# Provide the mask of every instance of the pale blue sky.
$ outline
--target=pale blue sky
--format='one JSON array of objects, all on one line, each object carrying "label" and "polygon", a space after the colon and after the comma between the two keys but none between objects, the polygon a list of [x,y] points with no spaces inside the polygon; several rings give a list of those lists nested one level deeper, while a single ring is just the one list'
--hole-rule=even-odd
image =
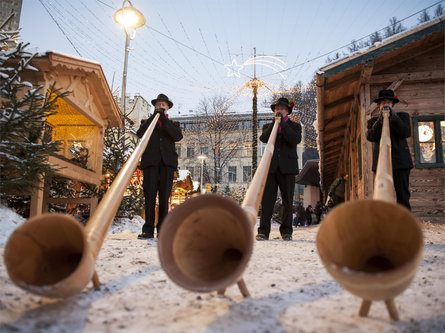
[{"label": "pale blue sky", "polygon": [[[162,91],[176,103],[171,114],[187,114],[189,109],[195,109],[202,98],[218,94],[230,96],[234,101],[234,111],[251,111],[251,91],[241,86],[253,76],[253,66],[247,65],[240,70],[241,77],[228,77],[224,64],[230,64],[234,58],[239,65],[253,57],[253,47],[257,48],[257,54],[278,55],[285,68],[295,67],[283,73],[285,80],[265,66],[257,65],[257,77],[263,80],[274,90],[282,83],[287,86],[292,86],[299,81],[308,82],[320,66],[326,65],[327,53],[385,27],[392,16],[402,19],[438,2],[437,0],[256,0],[132,0],[133,5],[145,15],[148,24],[138,30],[131,46],[128,67],[127,94],[139,93],[149,101]],[[40,51],[55,50],[100,62],[113,91],[121,86],[124,53],[124,33],[113,19],[114,11],[122,6],[122,0],[23,0],[21,20],[22,38]],[[412,28],[417,22],[418,14],[402,23],[407,28]],[[260,102],[270,96],[266,89],[261,89],[259,96]],[[435,6],[427,11],[430,15],[434,15]]]}]

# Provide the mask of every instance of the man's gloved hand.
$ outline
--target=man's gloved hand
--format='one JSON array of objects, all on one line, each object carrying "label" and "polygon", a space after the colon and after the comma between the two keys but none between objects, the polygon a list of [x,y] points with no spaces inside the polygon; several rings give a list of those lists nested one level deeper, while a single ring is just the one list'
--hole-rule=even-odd
[{"label": "man's gloved hand", "polygon": [[161,117],[165,116],[165,109],[161,108],[157,108],[159,109],[155,109],[154,114],[155,115],[159,113],[160,114],[160,118]]}]

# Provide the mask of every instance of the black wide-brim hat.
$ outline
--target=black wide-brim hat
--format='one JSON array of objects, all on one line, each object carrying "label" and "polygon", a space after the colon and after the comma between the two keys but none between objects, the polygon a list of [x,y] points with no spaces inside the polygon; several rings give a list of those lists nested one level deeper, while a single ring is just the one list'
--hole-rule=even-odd
[{"label": "black wide-brim hat", "polygon": [[174,102],[170,101],[168,97],[164,94],[159,94],[155,100],[154,98],[151,102],[154,107],[157,101],[164,101],[168,103],[169,108],[172,108],[174,104],[172,103]]},{"label": "black wide-brim hat", "polygon": [[377,103],[384,99],[391,100],[395,104],[399,102],[399,99],[395,95],[393,90],[388,89],[384,89],[384,90],[379,91],[379,95],[378,98],[374,99],[374,102]]},{"label": "black wide-brim hat", "polygon": [[275,110],[276,105],[282,105],[287,107],[290,115],[291,112],[292,114],[292,110],[294,106],[294,105],[293,101],[291,104],[287,98],[279,98],[275,103],[270,106],[272,110],[272,111],[276,111]]}]

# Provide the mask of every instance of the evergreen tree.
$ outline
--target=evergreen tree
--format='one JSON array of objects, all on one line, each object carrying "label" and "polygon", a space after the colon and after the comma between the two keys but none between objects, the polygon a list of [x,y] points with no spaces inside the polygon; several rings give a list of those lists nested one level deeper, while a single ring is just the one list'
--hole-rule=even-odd
[{"label": "evergreen tree", "polygon": [[36,182],[39,178],[52,176],[55,170],[48,162],[48,156],[58,150],[59,143],[45,139],[49,136],[45,134],[45,118],[56,113],[58,98],[64,97],[66,93],[61,94],[53,85],[45,96],[40,93],[42,86],[34,87],[32,83],[22,80],[21,76],[24,71],[38,71],[30,64],[35,55],[26,51],[27,44],[20,43],[10,50],[11,40],[1,32],[0,37],[0,166],[0,193],[28,194],[37,186]]},{"label": "evergreen tree", "polygon": [[[100,199],[104,196],[107,190],[114,180],[119,172],[134,150],[136,143],[135,139],[122,141],[122,135],[126,135],[122,129],[114,128],[106,128],[104,136],[103,167],[103,173],[106,175],[102,184],[99,194]],[[123,197],[117,212],[115,216],[124,217],[131,217],[144,209],[145,205],[144,197],[140,177],[134,175],[135,179],[131,180]]]}]

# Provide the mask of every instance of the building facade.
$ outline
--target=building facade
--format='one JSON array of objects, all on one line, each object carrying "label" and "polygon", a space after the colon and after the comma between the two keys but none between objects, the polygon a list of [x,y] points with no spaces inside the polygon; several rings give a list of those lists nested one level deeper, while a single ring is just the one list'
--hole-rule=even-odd
[{"label": "building facade", "polygon": [[[231,191],[240,187],[247,189],[252,177],[252,112],[244,113],[230,113],[225,115],[223,119],[216,120],[216,118],[196,115],[175,117],[170,119],[179,121],[184,137],[176,146],[179,164],[179,169],[185,169],[189,171],[193,180],[201,181],[201,174],[203,178],[203,186],[207,184],[207,189],[211,188],[218,191]],[[257,139],[257,163],[259,163],[266,145],[259,140],[263,125],[273,121],[273,112],[258,113]],[[299,168],[301,169],[303,148],[303,139],[296,149],[299,159]],[[209,129],[214,123],[220,121],[225,125],[220,132]],[[303,190],[298,184],[295,197],[299,198]],[[205,159],[199,159],[198,156],[205,156]],[[221,152],[219,158],[217,151]]]}]

